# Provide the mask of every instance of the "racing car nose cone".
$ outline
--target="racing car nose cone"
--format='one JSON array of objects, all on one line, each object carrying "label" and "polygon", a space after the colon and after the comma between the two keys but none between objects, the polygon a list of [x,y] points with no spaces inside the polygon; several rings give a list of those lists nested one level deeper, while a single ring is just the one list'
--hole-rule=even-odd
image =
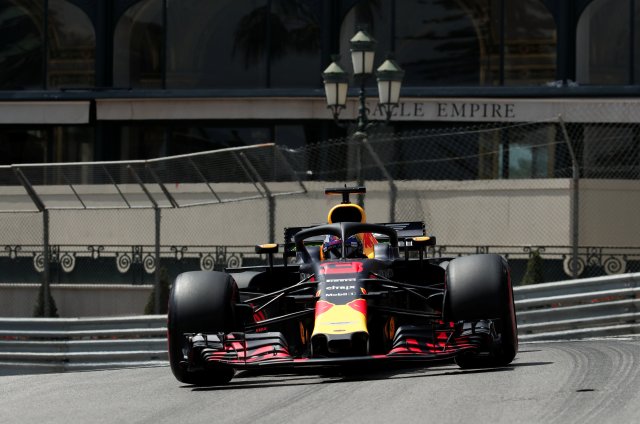
[{"label": "racing car nose cone", "polygon": [[368,355],[368,347],[369,335],[365,332],[355,332],[344,334],[317,334],[313,336],[311,341],[313,354],[315,356],[329,356],[333,355],[348,356]]}]

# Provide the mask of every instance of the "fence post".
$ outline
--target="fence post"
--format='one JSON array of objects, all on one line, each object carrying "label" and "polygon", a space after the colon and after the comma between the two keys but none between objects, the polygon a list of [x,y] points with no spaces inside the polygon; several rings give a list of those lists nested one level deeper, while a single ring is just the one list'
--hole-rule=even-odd
[{"label": "fence post", "polygon": [[566,142],[570,155],[572,163],[571,205],[571,232],[572,256],[570,268],[572,274],[572,278],[577,279],[579,266],[578,259],[579,255],[578,251],[579,243],[579,186],[580,174],[579,165],[564,122],[561,115],[557,117],[562,130],[564,141]]},{"label": "fence post", "polygon": [[50,264],[51,260],[50,253],[49,211],[43,201],[39,196],[20,168],[14,166],[13,170],[18,180],[25,190],[36,207],[43,215],[43,258],[44,262],[43,275],[43,299],[44,305],[43,313],[44,317],[50,317],[51,311],[49,302],[50,294]]},{"label": "fence post", "polygon": [[161,210],[157,205],[154,209],[155,219],[155,259],[156,257],[155,266],[155,280],[154,285],[155,289],[154,294],[154,312],[156,315],[161,313],[160,300],[161,300],[160,267],[160,250],[161,228]]},{"label": "fence post", "polygon": [[269,218],[269,229],[268,242],[276,242],[275,233],[275,227],[276,205],[276,199],[273,195],[269,194],[268,198]]},{"label": "fence post", "polygon": [[[154,210],[155,232],[155,266],[156,266],[154,278],[155,278],[154,287],[155,294],[154,295],[154,312],[158,315],[160,304],[160,281],[159,279],[160,275],[159,271],[160,257],[159,255],[160,251],[160,219],[161,215],[160,208],[157,202],[148,190],[146,186],[138,174],[132,166],[128,165],[127,167],[130,173],[145,194],[152,205]],[[148,163],[145,164],[145,168],[150,171],[151,169]],[[166,190],[164,186],[160,185],[163,190]],[[171,201],[172,197],[168,197]],[[175,205],[172,200],[172,205]]]},{"label": "fence post", "polygon": [[389,222],[395,222],[395,208],[397,200],[397,194],[398,190],[393,178],[386,168],[383,162],[378,155],[374,150],[365,135],[362,139],[362,143],[365,147],[372,158],[376,165],[380,170],[386,179],[389,185]]},{"label": "fence post", "polygon": [[43,216],[43,246],[44,268],[43,295],[44,317],[51,317],[50,303],[49,301],[50,295],[50,274],[51,276],[50,267],[51,260],[50,253],[49,210],[45,208],[42,212]]},{"label": "fence post", "polygon": [[264,192],[264,196],[267,196],[268,210],[268,242],[275,242],[275,222],[276,204],[275,197],[263,179],[250,161],[243,152],[240,152],[238,156],[247,174],[252,180],[257,189],[260,186]]}]

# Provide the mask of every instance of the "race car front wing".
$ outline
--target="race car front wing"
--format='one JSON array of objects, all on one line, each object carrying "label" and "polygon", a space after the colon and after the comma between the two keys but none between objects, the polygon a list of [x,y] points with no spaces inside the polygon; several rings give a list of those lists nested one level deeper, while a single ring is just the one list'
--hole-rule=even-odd
[{"label": "race car front wing", "polygon": [[280,332],[212,334],[196,334],[189,337],[188,351],[183,365],[190,370],[202,369],[219,366],[228,366],[238,369],[252,369],[342,366],[353,364],[365,364],[375,362],[394,362],[437,361],[451,359],[458,355],[468,352],[477,353],[490,343],[492,334],[490,322],[480,322],[471,326],[461,323],[459,325],[434,331],[430,326],[407,325],[398,327],[390,349],[386,354],[316,357],[292,355],[285,337]]}]

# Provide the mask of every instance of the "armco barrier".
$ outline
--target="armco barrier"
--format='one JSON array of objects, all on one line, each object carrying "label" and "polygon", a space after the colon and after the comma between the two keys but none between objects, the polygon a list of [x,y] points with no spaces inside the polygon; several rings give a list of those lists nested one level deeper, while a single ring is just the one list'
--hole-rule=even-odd
[{"label": "armco barrier", "polygon": [[[162,315],[111,318],[70,318],[48,319],[0,318],[0,375],[3,368],[54,371],[140,366],[167,365],[166,316]],[[541,284],[515,288],[515,300],[518,317],[519,338],[523,342],[540,340],[569,339],[640,333],[640,273]]]},{"label": "armco barrier", "polygon": [[619,275],[540,284],[515,288],[514,292],[518,321],[519,340],[525,341],[581,338],[640,333],[640,273]]},{"label": "armco barrier", "polygon": [[165,365],[167,361],[166,316],[162,315],[109,318],[54,318],[48,319],[0,318],[0,375],[3,368],[48,371],[58,371],[141,366]]}]

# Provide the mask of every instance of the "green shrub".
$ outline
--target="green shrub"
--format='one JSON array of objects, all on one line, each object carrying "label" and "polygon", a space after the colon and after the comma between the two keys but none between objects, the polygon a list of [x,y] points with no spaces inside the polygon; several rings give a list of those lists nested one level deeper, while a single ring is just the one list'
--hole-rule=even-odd
[{"label": "green shrub", "polygon": [[[159,283],[160,293],[160,303],[159,314],[166,314],[167,312],[168,302],[170,289],[169,276],[167,269],[163,267],[160,270],[160,279]],[[144,314],[147,315],[155,314],[155,294],[156,288],[155,284],[153,289],[149,296],[147,303],[144,310]]]},{"label": "green shrub", "polygon": [[[42,283],[39,288],[35,308],[34,306],[33,317],[45,317],[44,287],[44,283]],[[57,307],[55,301],[51,295],[51,292],[49,291],[48,305],[49,305],[49,317],[59,317],[57,311]]]},{"label": "green shrub", "polygon": [[544,282],[543,269],[543,260],[538,250],[533,250],[530,255],[529,259],[528,259],[526,271],[521,282],[522,285],[536,284]]}]

